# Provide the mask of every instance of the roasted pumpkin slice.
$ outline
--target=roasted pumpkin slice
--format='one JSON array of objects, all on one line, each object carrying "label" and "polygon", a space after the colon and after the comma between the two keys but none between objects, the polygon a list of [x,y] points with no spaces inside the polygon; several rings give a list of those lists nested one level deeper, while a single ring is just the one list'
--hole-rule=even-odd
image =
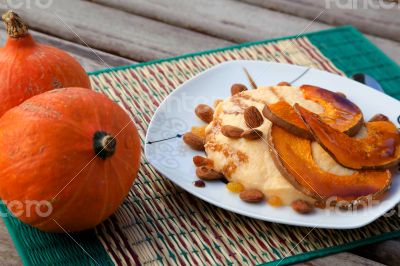
[{"label": "roasted pumpkin slice", "polygon": [[263,115],[273,123],[281,127],[298,136],[309,139],[313,139],[313,136],[304,122],[299,115],[292,106],[288,102],[284,101],[281,101],[271,104],[265,106],[263,110]]},{"label": "roasted pumpkin slice", "polygon": [[353,174],[342,175],[338,175],[322,170],[314,159],[312,152],[311,141],[297,136],[274,124],[270,131],[268,140],[271,153],[276,165],[284,177],[294,186],[305,194],[310,196],[322,203],[344,201],[349,204],[355,204],[372,197],[372,199],[377,199],[381,198],[391,185],[391,174],[389,170],[378,171],[370,170],[355,171]]},{"label": "roasted pumpkin slice", "polygon": [[383,120],[376,120],[365,123],[367,131],[367,136],[360,138],[352,138],[335,129],[323,122],[319,116],[296,104],[294,108],[301,116],[307,125],[314,137],[327,152],[331,154],[334,159],[340,164],[346,167],[354,169],[383,169],[392,167],[396,165],[400,162],[400,134],[397,128],[392,122]]},{"label": "roasted pumpkin slice", "polygon": [[[313,101],[321,105],[324,109],[320,116],[323,121],[338,130],[352,136],[358,133],[363,124],[363,116],[361,110],[353,103],[341,94],[336,93],[314,86],[308,85],[304,85],[300,87],[306,100],[307,99]],[[263,111],[264,116],[274,123],[301,137],[311,139],[313,137],[303,122],[290,104],[283,100],[273,104],[266,105]]]}]

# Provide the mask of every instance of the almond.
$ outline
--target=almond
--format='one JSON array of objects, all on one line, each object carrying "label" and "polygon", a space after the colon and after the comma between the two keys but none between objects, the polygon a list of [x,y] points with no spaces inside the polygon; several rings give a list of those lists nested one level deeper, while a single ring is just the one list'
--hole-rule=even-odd
[{"label": "almond", "polygon": [[373,116],[369,121],[369,122],[382,121],[389,121],[389,118],[386,116],[382,114],[377,114]]},{"label": "almond", "polygon": [[251,203],[256,203],[262,201],[264,198],[264,194],[260,191],[256,189],[248,189],[250,190],[245,190],[241,192],[239,196],[240,196],[241,200]]},{"label": "almond", "polygon": [[214,112],[212,108],[209,106],[205,104],[200,104],[196,107],[195,111],[196,115],[203,121],[207,123],[209,123],[212,121]]},{"label": "almond", "polygon": [[250,140],[254,140],[262,138],[263,134],[263,132],[257,129],[251,129],[244,131],[241,135],[241,137]]},{"label": "almond", "polygon": [[242,84],[233,84],[231,87],[231,94],[232,96],[240,93],[240,92],[248,90],[246,86]]},{"label": "almond", "polygon": [[299,213],[301,214],[305,214],[309,213],[313,211],[313,207],[308,202],[298,199],[300,200],[293,201],[291,205],[293,209],[294,210]]},{"label": "almond", "polygon": [[200,156],[194,156],[193,158],[193,162],[197,167],[202,166],[207,166],[212,167],[213,165],[213,161],[207,158]]},{"label": "almond", "polygon": [[259,110],[254,106],[249,106],[251,107],[246,108],[244,112],[244,118],[247,126],[251,128],[256,128],[262,125],[264,120],[264,119]]},{"label": "almond", "polygon": [[200,179],[208,181],[214,180],[218,180],[224,177],[222,174],[206,166],[201,166],[196,168],[196,174]]},{"label": "almond", "polygon": [[244,131],[243,129],[233,126],[229,125],[225,125],[221,127],[221,133],[225,136],[229,138],[233,138],[236,139],[241,137],[241,135]]},{"label": "almond", "polygon": [[288,82],[284,81],[280,82],[276,85],[279,86],[290,86],[292,85]]},{"label": "almond", "polygon": [[198,136],[190,132],[183,134],[183,141],[194,150],[203,151],[205,150],[204,145],[204,140]]}]

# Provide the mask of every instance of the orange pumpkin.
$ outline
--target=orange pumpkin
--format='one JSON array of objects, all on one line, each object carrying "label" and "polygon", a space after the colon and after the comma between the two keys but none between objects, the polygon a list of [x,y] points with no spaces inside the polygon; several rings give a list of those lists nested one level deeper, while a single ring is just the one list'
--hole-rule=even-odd
[{"label": "orange pumpkin", "polygon": [[51,91],[32,97],[20,105],[8,111],[0,120],[0,147],[2,147],[0,155],[0,196],[12,213],[22,221],[45,231],[57,232],[70,231],[79,231],[94,227],[112,214],[122,202],[128,193],[137,174],[141,151],[140,141],[137,130],[128,115],[115,103],[103,95],[83,88],[66,88]]},{"label": "orange pumpkin", "polygon": [[37,43],[28,32],[27,26],[16,13],[9,11],[3,17],[8,35],[8,39],[4,47],[0,48],[0,116],[12,107],[16,106],[25,100],[33,96],[53,89],[67,87],[77,87],[90,88],[90,81],[88,76],[80,64],[72,57],[65,52],[57,48]]}]

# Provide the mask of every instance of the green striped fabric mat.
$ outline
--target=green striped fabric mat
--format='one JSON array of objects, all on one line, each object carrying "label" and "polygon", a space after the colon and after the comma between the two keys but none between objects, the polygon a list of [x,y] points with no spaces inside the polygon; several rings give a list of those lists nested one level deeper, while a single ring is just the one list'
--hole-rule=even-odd
[{"label": "green striped fabric mat", "polygon": [[[301,228],[258,221],[228,212],[208,204],[189,195],[161,176],[142,158],[139,176],[129,195],[117,212],[94,230],[70,235],[44,233],[22,223],[9,214],[4,205],[0,204],[4,220],[22,260],[25,265],[165,265],[251,265],[268,263],[284,265],[309,259],[400,236],[400,219],[398,215],[384,217],[361,229],[347,230],[332,230]],[[103,93],[121,105],[134,120],[143,142],[147,127],[152,115],[162,100],[177,86],[202,71],[223,61],[241,59],[266,60],[303,65],[349,75],[360,72],[373,76],[382,84],[386,93],[400,99],[400,68],[353,27],[341,27],[333,29],[299,36],[250,43],[168,59],[121,67],[90,73],[94,90]]]}]

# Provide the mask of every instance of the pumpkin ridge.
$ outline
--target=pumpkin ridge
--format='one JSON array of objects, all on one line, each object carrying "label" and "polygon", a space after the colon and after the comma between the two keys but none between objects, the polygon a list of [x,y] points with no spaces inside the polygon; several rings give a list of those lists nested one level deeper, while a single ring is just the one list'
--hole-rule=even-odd
[{"label": "pumpkin ridge", "polygon": [[[82,186],[80,186],[80,189],[75,190],[75,193],[73,193],[72,197],[69,198],[67,202],[61,210],[57,213],[53,213],[45,220],[39,223],[32,223],[32,225],[39,228],[48,223],[54,223],[53,219],[59,222],[57,219],[62,215],[68,210],[68,208],[81,193],[84,188],[88,185],[89,181],[88,181]],[[90,175],[91,171],[93,171],[93,164],[94,166],[93,162],[87,172],[86,177]],[[58,198],[56,197],[58,196],[51,198],[51,202]],[[77,177],[80,175],[76,176]]]},{"label": "pumpkin ridge", "polygon": [[[104,193],[104,199],[103,197],[104,204],[102,204],[103,208],[101,210],[98,223],[102,222],[108,215],[106,214],[109,212],[108,203],[110,200],[111,199],[110,194],[111,193],[116,190],[114,190],[110,189],[108,185],[106,186],[106,190]],[[109,172],[110,168],[114,169],[114,173],[117,168],[111,167],[113,166],[109,163],[105,163],[104,166],[104,172],[105,174],[104,179],[107,180],[109,179]],[[120,184],[120,182],[117,183]]]},{"label": "pumpkin ridge", "polygon": [[[124,190],[124,185],[121,181],[120,179],[122,179],[119,177],[124,176],[119,174],[120,169],[116,167],[112,167],[112,168],[114,171],[117,177],[119,186],[123,192]],[[122,160],[118,158],[118,156],[113,157],[116,159],[117,157],[120,162],[124,162],[125,164],[129,166],[129,164]],[[111,162],[111,166],[113,166],[112,160]]]},{"label": "pumpkin ridge", "polygon": [[[108,203],[110,199],[110,192],[112,191],[109,187],[108,185],[107,185],[104,192],[104,197],[102,198],[103,202],[102,206],[104,207],[100,209],[99,213],[99,218],[97,222],[98,224],[102,222],[106,216],[106,214],[108,210]],[[107,163],[103,165],[104,169],[104,179],[107,181],[109,177],[108,175],[109,167],[109,163],[108,165]]]}]

